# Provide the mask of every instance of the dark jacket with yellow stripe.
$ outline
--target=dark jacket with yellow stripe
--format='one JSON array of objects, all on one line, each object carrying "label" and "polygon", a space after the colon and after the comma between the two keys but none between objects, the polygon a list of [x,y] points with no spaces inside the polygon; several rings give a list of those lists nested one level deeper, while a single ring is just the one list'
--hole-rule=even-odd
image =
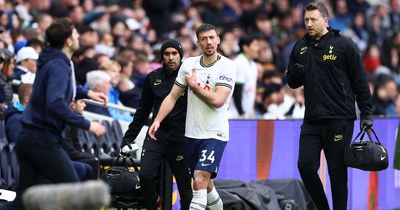
[{"label": "dark jacket with yellow stripe", "polygon": [[[142,127],[147,123],[150,113],[153,112],[153,117],[151,123],[157,115],[162,102],[171,90],[174,84],[178,71],[170,73],[164,68],[159,68],[148,74],[145,80],[143,89],[139,105],[135,113],[133,121],[131,122],[127,131],[124,136],[123,141],[129,143],[134,141],[138,135]],[[167,142],[184,143],[185,126],[187,103],[187,95],[185,90],[177,101],[173,109],[161,123],[156,135],[158,141],[163,142]]]},{"label": "dark jacket with yellow stripe", "polygon": [[[310,122],[319,122],[325,120],[356,120],[355,103],[355,99],[361,112],[361,119],[367,119],[371,114],[372,107],[370,90],[363,65],[361,61],[360,54],[354,43],[349,39],[340,35],[339,31],[334,29],[328,28],[329,32],[322,37],[319,41],[314,41],[307,34],[299,41],[295,45],[291,53],[288,68],[288,83],[291,88],[297,88],[304,85],[305,103],[306,108],[305,113],[304,120]],[[300,74],[291,74],[291,70],[296,62],[304,66],[304,71]]]}]

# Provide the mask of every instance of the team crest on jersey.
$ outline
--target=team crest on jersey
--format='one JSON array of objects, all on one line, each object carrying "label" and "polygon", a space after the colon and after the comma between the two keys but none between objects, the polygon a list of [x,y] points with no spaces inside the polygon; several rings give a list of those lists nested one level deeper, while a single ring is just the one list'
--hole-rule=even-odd
[{"label": "team crest on jersey", "polygon": [[337,57],[333,52],[334,47],[331,45],[329,47],[329,53],[328,51],[329,54],[322,55],[324,56],[322,58],[324,61],[329,60],[335,61]]}]

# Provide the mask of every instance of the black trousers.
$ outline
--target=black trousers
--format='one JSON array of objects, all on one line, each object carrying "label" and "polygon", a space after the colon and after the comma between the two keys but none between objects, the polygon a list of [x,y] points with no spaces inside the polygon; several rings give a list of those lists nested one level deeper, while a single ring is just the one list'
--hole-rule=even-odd
[{"label": "black trousers", "polygon": [[60,142],[62,139],[54,135],[41,133],[27,132],[23,130],[20,134],[17,141],[16,148],[17,156],[19,161],[20,169],[19,184],[15,201],[0,205],[0,210],[24,210],[21,196],[26,189],[34,185],[41,183],[43,179],[47,179],[54,183],[78,182],[79,180],[78,176],[69,157],[63,148]]},{"label": "black trousers", "polygon": [[140,181],[144,197],[145,206],[147,210],[157,210],[157,202],[158,194],[156,189],[160,189],[156,185],[158,182],[158,175],[162,161],[166,160],[168,163],[176,180],[180,196],[181,210],[188,210],[193,196],[191,185],[191,175],[190,177],[185,151],[185,144],[180,145],[166,144],[146,138],[144,142],[141,159]]},{"label": "black trousers", "polygon": [[344,164],[344,147],[349,144],[352,136],[354,125],[354,121],[333,121],[335,122],[319,123],[310,123],[304,122],[301,128],[298,167],[303,182],[309,194],[319,210],[329,210],[328,202],[320,179],[318,175],[318,171],[320,166],[320,156],[321,150],[323,150],[328,164],[328,172],[330,177],[333,206],[333,210],[345,210],[347,207],[347,200],[348,192],[347,183],[348,179],[347,168]]}]

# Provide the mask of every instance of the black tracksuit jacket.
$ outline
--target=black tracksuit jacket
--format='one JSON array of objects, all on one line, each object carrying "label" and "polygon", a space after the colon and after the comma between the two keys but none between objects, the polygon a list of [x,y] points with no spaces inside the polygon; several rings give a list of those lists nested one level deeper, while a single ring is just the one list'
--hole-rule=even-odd
[{"label": "black tracksuit jacket", "polygon": [[[311,39],[307,34],[295,44],[290,56],[287,75],[288,83],[291,88],[297,88],[304,85],[305,103],[306,110],[305,111],[304,121],[311,122],[320,122],[326,120],[356,120],[355,103],[355,99],[361,112],[361,119],[369,119],[372,110],[370,90],[363,65],[357,48],[353,42],[349,39],[340,35],[339,31],[328,27],[328,32],[317,42]],[[304,66],[304,71],[300,74],[293,74],[292,68],[296,62]]]},{"label": "black tracksuit jacket", "polygon": [[[170,73],[163,67],[158,69],[157,69],[148,74],[145,80],[143,89],[139,105],[135,113],[133,121],[130,124],[128,129],[123,138],[123,143],[130,143],[134,141],[142,128],[147,122],[150,114],[153,110],[153,115],[151,123],[157,115],[162,102],[172,89],[179,70]],[[166,143],[173,143],[184,144],[183,139],[185,132],[185,126],[187,103],[187,95],[185,90],[177,101],[173,109],[161,123],[156,135],[158,141]]]}]

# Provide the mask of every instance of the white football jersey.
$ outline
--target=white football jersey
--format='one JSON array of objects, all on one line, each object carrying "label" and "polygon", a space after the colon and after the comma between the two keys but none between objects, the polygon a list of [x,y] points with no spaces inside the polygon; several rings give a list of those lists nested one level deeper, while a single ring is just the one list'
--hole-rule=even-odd
[{"label": "white football jersey", "polygon": [[180,69],[175,83],[179,86],[183,88],[187,86],[186,77],[187,74],[191,74],[193,69],[196,71],[197,78],[196,81],[198,85],[207,90],[211,91],[215,91],[217,86],[222,86],[229,87],[231,91],[229,96],[222,107],[218,108],[213,107],[205,102],[190,90],[188,92],[188,103],[186,119],[186,127],[185,135],[190,138],[201,139],[205,139],[212,138],[224,141],[229,141],[229,131],[228,110],[234,87],[236,74],[236,68],[233,61],[223,56],[219,56],[219,59],[213,65],[203,66],[200,61],[202,56],[198,56],[196,57],[192,57],[185,59]]}]

